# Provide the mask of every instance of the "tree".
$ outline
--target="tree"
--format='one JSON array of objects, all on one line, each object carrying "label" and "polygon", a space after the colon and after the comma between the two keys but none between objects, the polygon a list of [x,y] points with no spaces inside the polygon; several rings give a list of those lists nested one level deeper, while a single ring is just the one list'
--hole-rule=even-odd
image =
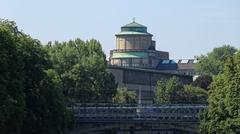
[{"label": "tree", "polygon": [[206,55],[202,55],[197,57],[198,61],[199,60],[196,66],[196,69],[198,73],[203,74],[212,75],[216,75],[220,73],[223,69],[223,65],[225,60],[229,57],[233,55],[237,50],[237,49],[229,45],[223,45],[222,47],[214,48],[212,52],[211,52]]},{"label": "tree", "polygon": [[123,104],[133,104],[137,103],[137,99],[136,94],[134,91],[128,91],[127,88],[123,87],[122,88],[118,88],[117,91],[116,95],[113,97],[113,101],[114,103]]},{"label": "tree", "polygon": [[200,76],[195,80],[192,82],[192,86],[199,87],[208,91],[209,89],[209,87],[212,82],[212,76],[208,75],[202,75]]},{"label": "tree", "polygon": [[208,101],[209,104],[207,110],[203,113],[202,117],[201,126],[201,131],[202,133],[221,134],[225,134],[227,133],[232,134],[236,134],[240,133],[240,116],[239,112],[240,106],[240,72],[240,52],[239,52],[233,56],[228,58],[225,62],[223,72],[218,75],[214,78],[213,82],[211,85]]},{"label": "tree", "polygon": [[165,103],[184,103],[185,100],[183,100],[183,85],[177,77],[172,77],[172,78],[166,81],[158,81],[157,84],[157,89],[155,98],[155,102],[158,104]]},{"label": "tree", "polygon": [[63,89],[65,96],[67,100],[82,102],[111,102],[113,96],[115,95],[117,86],[114,76],[106,71],[107,64],[106,57],[102,50],[101,45],[99,42],[93,39],[85,42],[79,39],[71,40],[67,42],[63,42],[61,43],[57,42],[51,43],[50,41],[45,48],[48,52],[51,60],[53,64],[54,69],[58,74],[62,84],[61,87]]},{"label": "tree", "polygon": [[23,133],[29,134],[33,133],[38,134],[44,133],[48,134],[63,133],[63,127],[66,110],[64,106],[62,93],[61,89],[57,88],[59,86],[54,83],[47,70],[51,68],[51,62],[49,59],[48,53],[43,49],[43,47],[39,41],[35,39],[33,39],[29,36],[21,33],[21,36],[18,36],[19,44],[21,44],[19,47],[19,52],[21,56],[24,63],[24,67],[22,71],[24,72],[25,76],[24,87],[26,108],[25,111],[25,117],[23,121],[22,132]]},{"label": "tree", "polygon": [[14,22],[12,22],[5,20],[0,20],[0,54],[1,58],[0,63],[1,67],[0,70],[0,86],[1,90],[0,99],[0,119],[1,117],[0,124],[1,127],[0,132],[2,134],[18,134],[22,133],[27,134],[53,134],[62,133],[66,122],[66,118],[67,111],[65,108],[63,101],[62,91],[58,88],[59,86],[49,69],[51,68],[51,63],[46,52],[38,40],[34,39],[20,31],[18,29]]},{"label": "tree", "polygon": [[184,103],[197,104],[206,104],[207,102],[208,94],[206,90],[199,87],[195,87],[191,85],[184,85],[184,94],[185,98],[184,96],[185,99],[183,100],[187,101]]},{"label": "tree", "polygon": [[19,56],[18,47],[17,36],[20,34],[14,22],[12,22],[4,20],[0,20],[0,76],[0,129],[1,127],[0,132],[2,134],[7,134],[20,133],[23,119],[24,118],[25,100],[24,102],[25,97],[24,88],[24,72],[21,70],[24,68],[24,64],[20,55]]},{"label": "tree", "polygon": [[183,85],[181,81],[176,77],[172,77],[172,78],[166,81],[161,81],[161,80],[157,82],[157,89],[155,97],[155,103],[160,104],[166,104],[164,103],[170,104],[175,103],[173,104],[184,103],[193,104],[191,103],[197,104],[201,104],[206,103],[207,97],[207,91],[198,87],[194,87],[190,85]]}]

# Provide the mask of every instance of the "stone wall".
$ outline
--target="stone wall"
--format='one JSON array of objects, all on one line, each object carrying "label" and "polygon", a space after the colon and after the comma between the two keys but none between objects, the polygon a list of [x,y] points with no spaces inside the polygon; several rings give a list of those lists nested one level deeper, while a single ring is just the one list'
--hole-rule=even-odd
[{"label": "stone wall", "polygon": [[157,81],[160,80],[165,80],[169,79],[174,76],[178,77],[184,84],[188,84],[192,82],[192,76],[182,75],[167,73],[161,72],[156,70],[132,68],[128,68],[120,67],[109,66],[108,69],[108,71],[112,73],[115,77],[115,79],[118,83],[120,87],[126,87],[131,91],[135,91],[141,103],[152,103],[154,95],[155,95]]},{"label": "stone wall", "polygon": [[129,35],[127,36],[117,36],[116,40],[117,48],[118,49],[132,49],[130,50],[139,49],[145,49],[145,50],[149,49],[149,48],[152,44],[152,37],[150,36],[139,36],[133,35]]}]

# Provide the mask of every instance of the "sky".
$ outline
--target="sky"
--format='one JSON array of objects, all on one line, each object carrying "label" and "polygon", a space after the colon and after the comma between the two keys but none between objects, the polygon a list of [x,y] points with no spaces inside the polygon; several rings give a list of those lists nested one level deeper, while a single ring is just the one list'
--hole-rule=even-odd
[{"label": "sky", "polygon": [[240,49],[240,0],[0,0],[0,18],[11,20],[16,22],[19,29],[33,37],[40,40],[44,45],[49,41],[59,40],[57,41],[67,41],[71,39],[79,38],[85,40],[91,39],[93,38],[99,40],[102,45],[103,49],[107,56],[109,55],[109,50],[116,48],[115,34],[120,33],[120,27],[131,22],[134,17],[135,21],[148,27],[148,32],[154,34],[153,38],[156,42],[156,49],[163,51],[168,51],[171,59],[186,59],[210,52],[213,48],[228,44]]}]

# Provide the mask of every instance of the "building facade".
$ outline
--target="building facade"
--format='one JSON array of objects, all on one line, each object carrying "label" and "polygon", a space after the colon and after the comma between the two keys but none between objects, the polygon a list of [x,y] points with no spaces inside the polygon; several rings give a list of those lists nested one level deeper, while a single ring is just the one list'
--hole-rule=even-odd
[{"label": "building facade", "polygon": [[147,32],[147,27],[137,23],[134,20],[133,22],[122,27],[121,28],[121,32],[117,34],[116,35],[116,49],[110,51],[110,64],[112,65],[129,67],[150,68],[156,68],[159,62],[159,60],[168,59],[169,59],[169,55],[168,52],[159,51],[155,50],[155,41],[151,39],[153,35]]},{"label": "building facade", "polygon": [[156,50],[156,42],[152,39],[153,35],[147,32],[147,27],[138,23],[134,21],[131,23],[121,27],[121,32],[116,35],[116,49],[110,51],[108,70],[110,72],[114,75],[120,87],[127,87],[131,91],[135,91],[138,97],[139,103],[152,103],[155,94],[156,88],[156,84],[158,80],[165,80],[170,78],[174,76],[178,77],[183,83],[187,84],[192,81],[192,77],[195,73],[194,69],[195,59],[183,59],[175,60],[169,59],[169,53],[164,51],[160,51]]}]

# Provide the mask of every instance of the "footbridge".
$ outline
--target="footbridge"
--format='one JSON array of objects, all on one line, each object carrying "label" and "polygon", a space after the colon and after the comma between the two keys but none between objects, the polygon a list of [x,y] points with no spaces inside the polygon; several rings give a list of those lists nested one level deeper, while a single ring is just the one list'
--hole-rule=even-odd
[{"label": "footbridge", "polygon": [[129,132],[134,131],[132,132],[140,133],[145,131],[148,133],[151,129],[152,133],[163,133],[168,132],[172,134],[176,133],[179,134],[192,134],[198,133],[197,128],[199,124],[199,114],[208,106],[197,104],[174,104],[152,105],[130,105],[108,104],[88,104],[76,103],[68,108],[73,111],[76,125],[79,129],[74,132],[79,133],[89,133],[100,132],[106,133],[107,131],[111,131],[116,131],[120,133]]}]

